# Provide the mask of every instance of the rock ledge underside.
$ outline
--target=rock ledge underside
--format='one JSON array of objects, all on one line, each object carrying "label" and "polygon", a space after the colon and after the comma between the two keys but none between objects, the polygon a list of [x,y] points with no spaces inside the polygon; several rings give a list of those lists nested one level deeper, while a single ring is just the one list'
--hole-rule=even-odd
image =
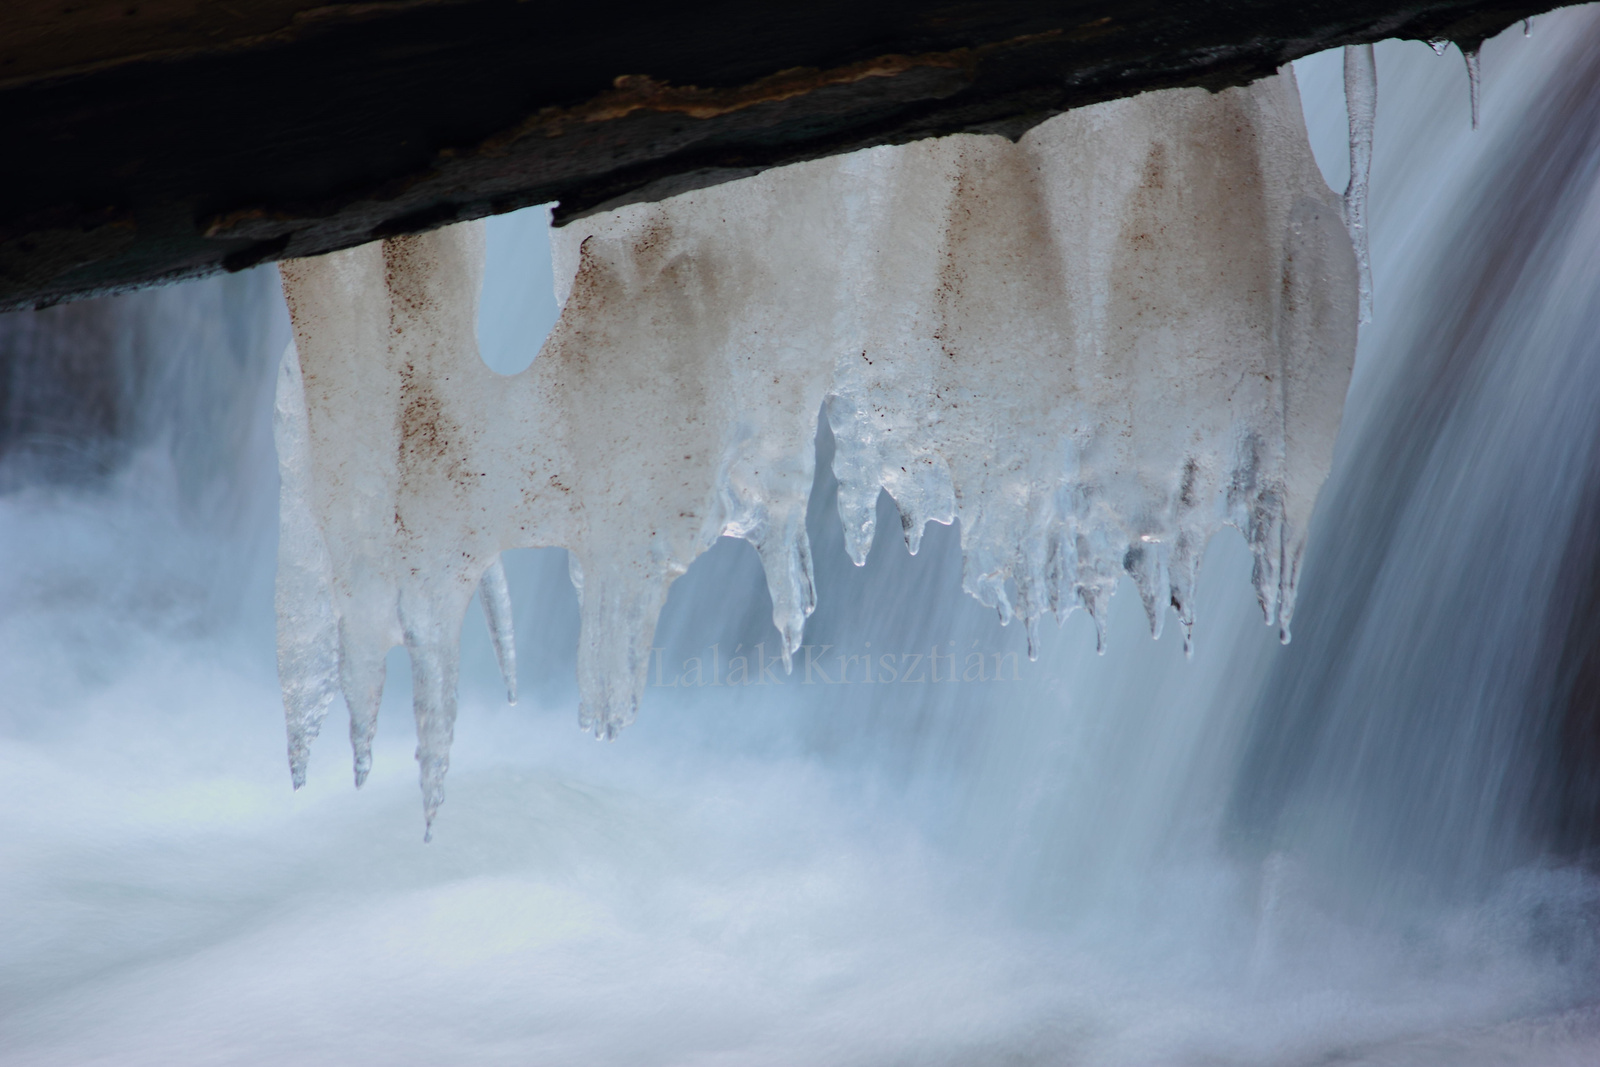
[{"label": "rock ledge underside", "polygon": [[798,160],[956,132],[1020,133],[1062,110],[1161,87],[1243,85],[1296,58],[1331,47],[1395,37],[1451,40],[1467,48],[1551,4],[1452,0],[1200,4],[1130,0],[955,2],[800,0],[575,6],[513,0],[79,0],[14,0],[0,8],[0,286],[1,311],[325,252],[539,203],[557,202],[557,222],[632,201],[652,200]]}]

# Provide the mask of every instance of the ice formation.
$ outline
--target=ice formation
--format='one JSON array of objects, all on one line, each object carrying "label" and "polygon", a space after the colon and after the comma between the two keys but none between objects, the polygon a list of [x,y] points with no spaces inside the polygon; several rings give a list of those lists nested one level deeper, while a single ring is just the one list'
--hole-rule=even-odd
[{"label": "ice formation", "polygon": [[1344,218],[1355,250],[1358,274],[1360,322],[1372,322],[1373,299],[1366,211],[1376,111],[1377,83],[1374,50],[1371,44],[1347,46],[1344,51],[1344,87],[1348,117],[1350,177],[1343,197]]},{"label": "ice formation", "polygon": [[748,539],[763,561],[785,661],[799,646],[814,599],[805,522],[819,409],[835,433],[839,511],[852,557],[866,558],[880,489],[894,498],[912,552],[927,522],[960,522],[966,591],[1034,634],[1041,616],[1086,608],[1104,637],[1107,603],[1122,574],[1133,577],[1155,633],[1170,603],[1189,634],[1197,566],[1210,535],[1231,524],[1248,539],[1261,608],[1287,639],[1310,510],[1328,470],[1355,346],[1358,276],[1340,197],[1325,186],[1310,152],[1292,73],[1218,93],[1187,89],[1148,94],[1059,115],[1019,140],[965,134],[812,162],[570,223],[555,238],[562,316],[529,370],[505,379],[481,365],[473,338],[484,238],[474,223],[282,265],[296,337],[280,376],[278,439],[284,466],[279,641],[295,781],[303,780],[306,748],[337,689],[350,704],[358,783],[366,771],[387,649],[402,643],[411,655],[425,812],[430,822],[440,800],[454,720],[458,629],[475,587],[480,588],[511,685],[511,641],[498,554],[515,546],[566,546],[581,603],[580,722],[606,738],[633,720],[667,586],[721,535]]},{"label": "ice formation", "polygon": [[[1473,130],[1479,129],[1480,120],[1481,69],[1480,64],[1481,43],[1472,45],[1457,45],[1464,61],[1468,79],[1469,101],[1471,126]],[[1435,38],[1427,41],[1436,55],[1443,56],[1450,42],[1449,38]],[[1531,20],[1523,19],[1524,37],[1531,35]]]},{"label": "ice formation", "polygon": [[1480,96],[1481,92],[1480,51],[1478,47],[1462,48],[1462,54],[1468,76],[1471,125],[1474,130],[1478,129],[1480,121]]}]

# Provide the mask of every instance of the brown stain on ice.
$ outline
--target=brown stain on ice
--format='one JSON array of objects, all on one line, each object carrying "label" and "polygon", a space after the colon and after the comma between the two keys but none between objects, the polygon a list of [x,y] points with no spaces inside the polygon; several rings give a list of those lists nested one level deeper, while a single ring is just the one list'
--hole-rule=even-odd
[{"label": "brown stain on ice", "polygon": [[[431,363],[450,354],[429,348],[415,353],[399,369],[399,433],[397,462],[404,500],[437,484],[441,478],[454,489],[458,500],[465,500],[482,475],[468,469],[464,461],[468,435],[452,416],[438,386],[450,379]],[[440,320],[456,309],[442,307],[423,279],[437,278],[453,265],[435,261],[429,234],[392,238],[384,242],[386,281],[391,298],[391,344],[405,343],[407,326]],[[397,510],[397,527],[405,529],[403,514]]]},{"label": "brown stain on ice", "polygon": [[[1013,343],[1012,332],[1020,309],[1031,321],[1048,323],[1064,357],[1070,356],[1071,317],[1061,251],[1032,153],[1013,145],[976,142],[972,151],[963,153],[954,193],[950,201],[936,291],[940,321],[933,334],[947,357],[957,364],[1005,351]],[[1048,387],[1058,392],[1062,382],[1032,381],[1013,383],[1022,388]]]},{"label": "brown stain on ice", "polygon": [[[1179,134],[1150,144],[1139,184],[1125,204],[1110,273],[1108,353],[1125,373],[1160,373],[1163,367],[1145,364],[1161,355],[1148,349],[1149,338],[1157,331],[1224,330],[1229,341],[1243,343],[1251,331],[1270,330],[1276,281],[1277,242],[1268,242],[1264,186],[1254,112],[1244,91],[1231,90],[1198,100]],[[1217,349],[1206,337],[1194,336],[1193,350]]]},{"label": "brown stain on ice", "polygon": [[445,416],[443,404],[426,379],[418,380],[413,365],[408,363],[399,373],[401,385],[401,455],[411,463],[449,460],[451,454],[451,425]]}]

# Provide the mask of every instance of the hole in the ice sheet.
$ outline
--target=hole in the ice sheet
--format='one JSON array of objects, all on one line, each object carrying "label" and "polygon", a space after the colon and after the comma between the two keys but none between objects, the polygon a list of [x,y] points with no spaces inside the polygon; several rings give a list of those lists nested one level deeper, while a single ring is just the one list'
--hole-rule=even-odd
[{"label": "hole in the ice sheet", "polygon": [[483,293],[478,316],[478,342],[484,364],[500,375],[518,374],[530,366],[560,314],[554,295],[550,240],[550,206],[542,204],[486,219],[487,259]]}]

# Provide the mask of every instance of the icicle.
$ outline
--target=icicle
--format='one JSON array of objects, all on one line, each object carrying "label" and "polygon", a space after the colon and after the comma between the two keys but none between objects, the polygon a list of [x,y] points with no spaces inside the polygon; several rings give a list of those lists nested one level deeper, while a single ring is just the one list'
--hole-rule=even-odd
[{"label": "icicle", "polygon": [[1522,26],[1525,38],[1531,37],[1532,17],[1522,19]]},{"label": "icicle", "polygon": [[1170,584],[1164,555],[1159,544],[1153,543],[1155,539],[1143,535],[1139,543],[1130,547],[1125,558],[1124,568],[1133,579],[1149,622],[1152,638],[1157,639],[1161,636],[1166,610],[1170,603]]},{"label": "icicle", "polygon": [[1169,561],[1170,589],[1170,602],[1183,628],[1185,657],[1193,657],[1194,589],[1197,581],[1200,551],[1184,534],[1174,546]]},{"label": "icicle", "polygon": [[442,631],[408,634],[407,646],[411,661],[414,693],[414,713],[418,742],[415,757],[419,765],[419,777],[424,800],[425,842],[431,840],[431,827],[444,796],[443,782],[448,770],[456,709],[458,670],[457,648]]},{"label": "icicle", "polygon": [[497,558],[486,570],[479,584],[479,595],[500,671],[506,687],[508,704],[517,704],[517,676],[512,605],[506,576],[501,560]]},{"label": "icicle", "polygon": [[1371,44],[1346,47],[1344,51],[1344,88],[1348,113],[1350,177],[1343,198],[1344,220],[1356,253],[1361,323],[1372,322],[1373,296],[1366,211],[1375,122],[1377,83],[1374,50]]},{"label": "icicle", "polygon": [[1097,655],[1103,656],[1107,652],[1109,595],[1095,595],[1084,597],[1084,606],[1095,627]]},{"label": "icicle", "polygon": [[1077,606],[1076,600],[1077,567],[1076,532],[1067,523],[1059,523],[1049,530],[1043,576],[1046,594],[1046,604],[1060,625]]},{"label": "icicle", "polygon": [[350,737],[352,749],[354,785],[359,789],[365,784],[372,765],[372,749],[384,683],[384,665],[381,656],[375,660],[352,654],[345,643],[341,641],[340,652],[341,662],[340,677],[350,714]]},{"label": "icicle", "polygon": [[278,566],[275,596],[278,662],[285,707],[291,780],[295,790],[305,785],[310,744],[317,736],[338,689],[338,627],[327,595],[333,575],[311,496],[309,431],[300,361],[292,342],[283,354],[277,384],[274,418],[274,438],[280,461],[281,492]]},{"label": "icicle", "polygon": [[[475,359],[476,296],[482,269],[482,228],[472,225],[282,264],[285,292],[295,330],[310,447],[304,488],[328,554],[331,578],[325,589],[337,624],[337,672],[350,712],[356,785],[366,780],[384,681],[384,659],[389,649],[403,643],[411,657],[419,741],[419,770],[429,822],[441,799],[455,712],[455,666],[461,618],[480,577],[499,554],[489,520],[461,529],[475,498],[483,514],[491,510],[478,492],[483,463],[461,464],[474,432],[468,430],[493,393],[493,380],[475,381],[462,397],[460,367]],[[286,596],[286,572],[279,570],[279,600]]]},{"label": "icicle", "polygon": [[1443,56],[1451,42],[1448,38],[1440,37],[1428,39],[1427,43],[1436,56]]},{"label": "icicle", "polygon": [[331,642],[351,714],[358,780],[365,776],[387,651],[403,643],[412,660],[421,786],[429,826],[442,799],[454,718],[459,624],[477,586],[511,687],[510,624],[496,561],[508,547],[565,546],[580,601],[580,724],[609,739],[635,718],[668,585],[721,535],[748,539],[766,570],[780,657],[788,666],[815,601],[805,517],[813,476],[816,412],[824,410],[836,437],[834,468],[849,554],[860,563],[871,546],[878,493],[893,497],[911,551],[927,522],[960,522],[964,587],[1005,621],[1019,616],[1036,655],[1039,617],[1085,607],[1104,651],[1109,600],[1123,574],[1133,575],[1156,633],[1170,604],[1189,633],[1198,553],[1223,524],[1242,530],[1256,559],[1255,585],[1266,617],[1287,631],[1311,508],[1328,468],[1354,349],[1358,274],[1337,196],[1324,185],[1308,146],[1292,73],[1240,89],[1155,92],[1060,115],[1017,141],[971,134],[806,163],[571,224],[555,236],[564,312],[532,367],[509,380],[483,369],[472,340],[484,239],[472,223],[282,267],[303,370],[304,426],[299,482],[285,473],[285,511],[300,492],[329,561],[279,578],[325,594],[335,626],[289,625],[297,640],[322,642],[322,660],[285,660],[285,689],[327,678]]},{"label": "icicle", "polygon": [[1479,126],[1481,82],[1480,71],[1480,51],[1478,47],[1462,48],[1462,55],[1465,62],[1469,80],[1469,93],[1472,129],[1476,130]]}]

